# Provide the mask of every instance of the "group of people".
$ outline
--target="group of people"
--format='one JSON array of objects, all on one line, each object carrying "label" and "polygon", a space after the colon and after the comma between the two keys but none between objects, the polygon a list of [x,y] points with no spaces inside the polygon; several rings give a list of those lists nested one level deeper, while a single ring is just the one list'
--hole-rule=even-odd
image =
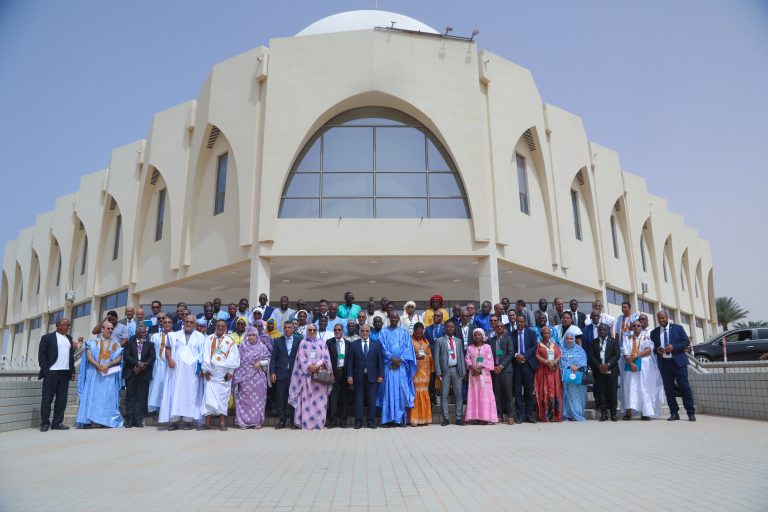
[{"label": "group of people", "polygon": [[[664,397],[669,405],[671,422],[680,418],[675,386],[679,386],[689,420],[695,421],[695,410],[687,376],[689,341],[683,327],[672,324],[664,311],[657,313],[658,327],[650,330],[646,314],[633,314],[629,302],[622,303],[622,314],[616,319],[604,312],[601,301],[595,301],[590,316],[580,312],[577,300],[570,301],[568,310],[558,296],[552,310],[543,298],[534,312],[522,301],[482,302],[478,312],[473,304],[454,304],[449,314],[440,295],[433,295],[422,315],[411,300],[399,312],[393,302],[382,297],[379,310],[371,299],[363,310],[348,291],[341,304],[320,300],[311,311],[301,299],[292,310],[285,295],[274,308],[265,293],[259,296],[259,305],[251,309],[245,298],[223,310],[220,298],[205,304],[201,315],[192,315],[184,302],[178,304],[174,315],[163,312],[161,302],[153,301],[148,319],[142,308],[127,307],[124,320],[111,310],[81,346],[69,336],[70,321],[62,318],[56,323],[56,331],[41,338],[39,357],[43,387],[41,430],[68,428],[63,423],[67,383],[77,376],[79,403],[76,426],[143,427],[145,415],[152,414],[169,430],[216,427],[227,430],[227,416],[233,408],[238,428],[261,428],[270,402],[278,420],[276,428],[317,429],[348,426],[348,416],[353,415],[355,428],[377,428],[377,411],[383,426],[418,426],[432,423],[432,407],[440,405],[443,426],[450,424],[451,395],[456,425],[506,423],[583,421],[590,385],[602,420],[631,420],[636,413],[643,421],[659,415]],[[74,358],[77,349],[82,349],[80,372],[75,373]],[[122,388],[126,389],[124,412],[119,407]],[[49,412],[54,396],[56,401],[52,426]]]}]

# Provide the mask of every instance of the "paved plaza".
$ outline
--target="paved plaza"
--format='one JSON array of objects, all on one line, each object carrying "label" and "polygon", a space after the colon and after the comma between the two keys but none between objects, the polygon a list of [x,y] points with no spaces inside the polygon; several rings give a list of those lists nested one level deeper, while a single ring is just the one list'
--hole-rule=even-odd
[{"label": "paved plaza", "polygon": [[183,511],[208,510],[361,511],[384,510],[613,510],[768,511],[765,481],[768,471],[768,422],[699,415],[699,422],[597,422],[482,426],[328,430],[311,432],[285,430],[159,431],[153,428],[108,430],[104,429],[39,432],[31,429],[0,434],[0,510],[30,512],[52,510],[112,511],[143,510]]}]

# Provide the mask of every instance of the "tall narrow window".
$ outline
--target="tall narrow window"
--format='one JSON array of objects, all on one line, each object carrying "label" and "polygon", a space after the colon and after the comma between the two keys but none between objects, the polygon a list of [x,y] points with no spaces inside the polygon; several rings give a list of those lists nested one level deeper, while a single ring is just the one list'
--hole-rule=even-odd
[{"label": "tall narrow window", "polygon": [[699,289],[698,282],[698,278],[697,276],[694,280],[695,290],[695,295],[697,299],[699,296]]},{"label": "tall narrow window", "polygon": [[40,291],[41,279],[41,273],[38,269],[36,288],[36,295],[39,295]]},{"label": "tall narrow window", "polygon": [[644,236],[641,235],[640,240],[640,251],[642,268],[643,272],[647,272],[647,265],[646,260],[645,245]]},{"label": "tall narrow window", "polygon": [[516,153],[516,159],[519,191],[520,205],[521,213],[530,214],[529,205],[527,181],[526,168],[526,161],[524,157]]},{"label": "tall narrow window", "polygon": [[224,211],[225,203],[225,197],[227,174],[228,153],[224,153],[218,157],[217,167],[214,211],[214,215],[220,214]]},{"label": "tall narrow window", "polygon": [[582,240],[582,232],[579,207],[578,194],[576,190],[571,190],[571,196],[572,204],[575,235],[578,240]]},{"label": "tall narrow window", "polygon": [[158,194],[158,203],[156,225],[155,241],[161,240],[163,235],[163,229],[164,215],[166,199],[166,195],[167,189],[161,189]]},{"label": "tall narrow window", "polygon": [[81,267],[81,275],[84,275],[86,270],[87,264],[88,242],[88,238],[86,234],[84,238],[83,251]]},{"label": "tall narrow window", "polygon": [[115,234],[113,246],[113,255],[112,259],[115,260],[118,258],[120,246],[121,229],[122,225],[122,219],[121,215],[117,215],[116,222]]},{"label": "tall narrow window", "polygon": [[680,275],[681,281],[681,289],[684,293],[686,291],[685,276],[684,272],[681,268],[681,277]]},{"label": "tall narrow window", "polygon": [[668,282],[667,265],[666,258],[666,254],[663,254],[662,261],[664,282]]},{"label": "tall narrow window", "polygon": [[56,286],[60,285],[61,272],[62,266],[62,258],[61,254],[59,254],[57,271],[56,278]]},{"label": "tall narrow window", "polygon": [[610,218],[610,223],[612,239],[614,257],[618,259],[619,257],[619,250],[617,230],[616,224],[616,220],[614,214]]}]

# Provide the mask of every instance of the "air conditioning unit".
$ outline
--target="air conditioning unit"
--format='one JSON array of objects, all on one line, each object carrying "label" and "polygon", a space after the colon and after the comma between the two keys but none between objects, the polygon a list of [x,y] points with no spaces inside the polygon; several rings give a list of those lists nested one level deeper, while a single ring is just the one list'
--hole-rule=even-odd
[{"label": "air conditioning unit", "polygon": [[70,291],[66,291],[64,297],[66,302],[73,302],[75,299],[75,291],[73,290],[68,290]]},{"label": "air conditioning unit", "polygon": [[642,282],[641,285],[642,293],[648,293],[649,289],[649,287],[648,283],[644,282]]}]

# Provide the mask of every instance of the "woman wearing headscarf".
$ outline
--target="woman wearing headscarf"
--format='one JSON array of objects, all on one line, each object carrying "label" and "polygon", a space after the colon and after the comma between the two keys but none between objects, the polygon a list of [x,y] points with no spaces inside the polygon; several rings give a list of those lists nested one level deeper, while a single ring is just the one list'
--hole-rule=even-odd
[{"label": "woman wearing headscarf", "polygon": [[498,423],[496,404],[490,372],[494,366],[494,362],[490,346],[485,343],[486,335],[482,328],[476,328],[473,332],[473,344],[467,348],[465,359],[466,366],[469,372],[468,381],[467,404],[465,418],[467,422],[473,421],[477,424],[483,422],[487,424]]},{"label": "woman wearing headscarf", "polygon": [[420,323],[424,324],[422,317],[415,312],[416,305],[414,301],[410,300],[405,303],[404,308],[404,312],[400,319],[400,326],[408,330],[409,334],[413,336],[415,324]]},{"label": "woman wearing headscarf", "polygon": [[303,430],[322,429],[325,425],[328,401],[332,385],[319,383],[312,380],[312,375],[322,369],[330,371],[332,376],[332,367],[326,343],[318,337],[317,328],[314,324],[307,324],[305,328],[305,338],[300,342],[291,378],[288,402],[295,408],[294,424]]},{"label": "woman wearing headscarf", "polygon": [[277,324],[275,318],[270,318],[266,323],[266,334],[273,340],[278,338],[283,335],[277,330],[276,326]]},{"label": "woman wearing headscarf", "polygon": [[409,421],[412,426],[426,425],[432,422],[432,411],[429,392],[429,384],[431,375],[434,370],[434,364],[428,340],[423,335],[424,331],[424,327],[422,323],[418,322],[413,326],[413,335],[410,337],[414,347],[414,352],[416,356],[416,371],[413,378],[413,384],[415,392],[414,404],[413,408],[409,410]]},{"label": "woman wearing headscarf", "polygon": [[264,422],[267,391],[269,386],[267,375],[272,348],[272,341],[265,333],[261,333],[253,326],[249,326],[245,334],[245,340],[239,348],[240,354],[240,364],[233,375],[232,386],[234,399],[236,407],[236,423],[241,429],[250,428],[261,428]]},{"label": "woman wearing headscarf", "polygon": [[431,296],[429,300],[430,307],[425,312],[423,316],[423,323],[425,327],[433,325],[434,321],[434,314],[438,311],[442,312],[442,317],[444,321],[450,318],[447,310],[443,308],[444,301],[442,296],[438,294]]},{"label": "woman wearing headscarf", "polygon": [[235,325],[235,330],[230,334],[238,347],[242,345],[246,334],[247,320],[243,315],[236,320]]},{"label": "woman wearing headscarf", "polygon": [[622,382],[620,391],[623,395],[622,404],[626,411],[623,420],[631,420],[633,409],[641,414],[641,420],[647,421],[653,416],[659,416],[661,412],[662,380],[656,362],[656,358],[652,353],[654,345],[638,320],[634,320],[631,324],[631,332],[627,333],[622,341],[621,356],[619,364],[623,366],[621,376]]},{"label": "woman wearing headscarf", "polygon": [[562,355],[560,347],[551,337],[551,328],[545,325],[540,330],[541,338],[537,348],[536,356],[539,365],[535,373],[534,381],[539,422],[560,422],[561,418],[563,399],[563,393],[561,380],[560,363]]},{"label": "woman wearing headscarf", "polygon": [[576,339],[573,334],[566,331],[565,338],[563,342],[562,353],[560,363],[560,367],[563,373],[563,398],[562,417],[566,418],[570,421],[581,421],[585,420],[584,413],[587,391],[587,385],[572,383],[568,377],[575,374],[575,372],[584,372],[587,367],[587,358],[586,353],[581,346],[576,343]]}]

